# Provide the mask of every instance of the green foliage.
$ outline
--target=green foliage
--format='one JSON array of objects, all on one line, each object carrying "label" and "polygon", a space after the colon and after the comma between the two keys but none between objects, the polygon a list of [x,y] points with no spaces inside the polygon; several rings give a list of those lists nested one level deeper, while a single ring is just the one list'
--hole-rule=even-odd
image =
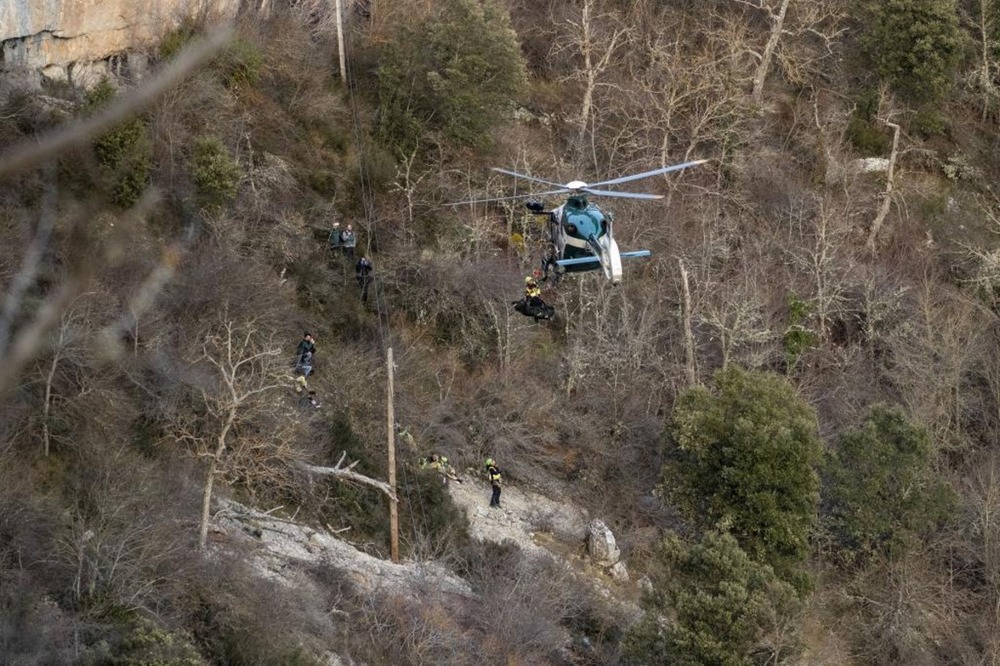
[{"label": "green foliage", "polygon": [[916,101],[931,102],[943,100],[950,89],[961,57],[962,39],[958,15],[954,0],[863,0],[862,6],[867,12],[866,31],[862,39],[863,45],[878,74],[898,91]]},{"label": "green foliage", "polygon": [[849,120],[847,128],[847,137],[854,147],[864,156],[880,156],[885,154],[889,151],[891,144],[890,136],[883,127],[876,124],[879,104],[879,92],[873,88],[866,88],[859,94],[854,111]]},{"label": "green foliage", "polygon": [[200,202],[208,206],[217,206],[234,197],[243,174],[239,166],[227,151],[221,140],[214,136],[199,137],[195,142],[193,159],[192,174]]},{"label": "green foliage", "polygon": [[[455,505],[437,473],[408,472],[404,470],[400,473],[397,492],[400,499],[400,527],[403,544],[436,549],[446,546],[451,550],[467,541],[468,522],[463,511]],[[388,551],[389,544],[389,520],[385,496],[376,489],[346,483],[331,478],[328,496],[323,508],[324,522],[351,525],[353,537],[373,540]],[[348,414],[342,413],[335,416],[329,427],[331,446],[328,454],[334,461],[345,451],[349,460],[358,461],[357,472],[376,478],[386,478],[386,463],[383,455],[375,455],[361,440],[354,431]]]},{"label": "green foliage", "polygon": [[[152,166],[152,152],[147,132],[147,123],[143,118],[134,117],[124,121],[95,140],[94,151],[102,171],[112,183],[112,202],[125,209],[135,204],[147,187]],[[87,94],[85,110],[91,114],[110,104],[118,93],[105,78]]]},{"label": "green foliage", "polygon": [[192,19],[186,19],[173,30],[167,33],[162,39],[159,45],[158,50],[160,58],[166,60],[171,58],[182,50],[198,33],[198,26]]},{"label": "green foliage", "polygon": [[241,38],[237,38],[231,42],[216,62],[216,67],[220,74],[225,85],[230,88],[253,87],[259,82],[261,69],[263,62],[263,56],[258,47],[251,42]]},{"label": "green foliage", "polygon": [[422,470],[412,474],[408,472],[403,474],[399,492],[402,500],[400,515],[401,531],[409,537],[407,541],[411,544],[429,549],[423,554],[449,552],[468,541],[468,521],[464,512],[455,504],[442,481],[441,475],[429,470]]},{"label": "green foliage", "polygon": [[861,428],[848,431],[841,436],[838,450],[828,454],[825,466],[827,485],[825,499],[829,506],[826,521],[842,548],[841,555],[850,559],[875,553],[898,554],[919,539],[927,537],[953,513],[956,499],[949,485],[935,476],[931,468],[932,442],[925,429],[911,422],[899,408],[873,407]]},{"label": "green foliage", "polygon": [[107,666],[202,666],[206,663],[192,643],[191,638],[183,632],[171,632],[158,627],[149,620],[138,619],[132,624],[125,635],[112,643],[105,641],[90,649],[83,656],[80,663],[86,666],[95,666],[99,664]]},{"label": "green foliage", "polygon": [[[389,544],[389,520],[385,498],[378,490],[353,484],[348,484],[336,479],[330,479],[328,500],[324,502],[322,510],[324,522],[331,522],[341,525],[350,525],[355,539],[373,540],[387,549]],[[329,424],[330,446],[327,456],[333,461],[338,460],[342,452],[346,452],[348,460],[359,462],[356,468],[359,473],[378,478],[385,478],[385,467],[381,459],[376,459],[354,431],[349,415],[345,412],[337,414]]]},{"label": "green foliage", "polygon": [[800,299],[794,294],[790,294],[788,298],[789,310],[789,325],[783,336],[783,343],[785,355],[786,369],[789,373],[794,369],[803,353],[808,349],[816,345],[818,341],[818,335],[806,326],[809,316],[813,310],[810,304]]},{"label": "green foliage", "polygon": [[880,156],[887,153],[891,145],[891,140],[887,133],[870,121],[863,120],[853,115],[849,120],[846,132],[847,137],[851,143],[863,156],[870,157]]},{"label": "green foliage", "polygon": [[713,388],[696,387],[680,395],[665,434],[665,455],[663,492],[671,498],[687,519],[703,530],[721,526],[731,531],[743,548],[756,560],[771,565],[780,576],[804,592],[810,584],[798,567],[807,555],[809,531],[815,522],[819,483],[815,469],[822,455],[815,414],[787,381],[773,374],[747,371],[733,367],[716,374]]},{"label": "green foliage", "polygon": [[[796,647],[773,639],[777,631],[798,613],[800,604],[793,586],[778,579],[770,566],[756,562],[743,551],[734,537],[726,532],[709,531],[698,544],[687,545],[674,535],[666,537],[657,554],[653,575],[655,579],[653,592],[644,598],[645,616],[626,635],[623,641],[623,651],[629,661],[642,664],[670,664],[696,666],[711,664],[738,666],[761,663],[765,657],[777,664]],[[663,624],[660,618],[666,615],[673,620]]]},{"label": "green foliage", "polygon": [[483,146],[489,144],[489,132],[501,119],[525,84],[526,71],[516,35],[510,25],[510,18],[503,6],[494,0],[444,0],[428,15],[401,26],[383,54],[378,71],[378,82],[380,113],[378,135],[382,142],[394,150],[409,154],[418,145],[426,132],[440,132],[448,139],[462,145]]},{"label": "green foliage", "polygon": [[939,110],[933,107],[925,106],[917,111],[911,119],[909,125],[909,130],[926,138],[944,135],[947,129],[947,121],[945,115]]}]

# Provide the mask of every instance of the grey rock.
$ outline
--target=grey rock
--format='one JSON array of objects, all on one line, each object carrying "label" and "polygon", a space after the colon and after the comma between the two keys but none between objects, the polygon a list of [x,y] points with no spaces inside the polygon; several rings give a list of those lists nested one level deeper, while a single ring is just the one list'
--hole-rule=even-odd
[{"label": "grey rock", "polygon": [[599,565],[610,567],[620,560],[620,551],[616,544],[615,536],[602,520],[595,519],[587,526],[587,551],[592,560]]}]

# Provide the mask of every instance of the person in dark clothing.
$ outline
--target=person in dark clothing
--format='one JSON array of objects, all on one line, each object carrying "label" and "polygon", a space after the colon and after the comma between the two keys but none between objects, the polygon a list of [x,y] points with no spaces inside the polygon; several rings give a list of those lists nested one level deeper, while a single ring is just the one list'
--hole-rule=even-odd
[{"label": "person in dark clothing", "polygon": [[351,224],[348,224],[344,230],[340,234],[340,244],[344,251],[345,255],[348,259],[353,260],[357,241],[357,240]]},{"label": "person in dark clothing", "polygon": [[332,250],[339,249],[340,245],[340,237],[341,231],[339,222],[334,222],[328,237],[328,248]]},{"label": "person in dark clothing", "polygon": [[372,275],[373,266],[370,260],[363,256],[358,261],[356,265],[356,278],[360,288],[362,301],[366,303],[368,299],[368,294],[370,285],[373,279]]},{"label": "person in dark clothing", "polygon": [[296,350],[296,354],[293,366],[295,372],[304,376],[309,376],[313,371],[314,364],[313,359],[316,350],[315,339],[308,331],[304,333],[303,338],[299,343]]},{"label": "person in dark clothing", "polygon": [[492,491],[490,506],[492,508],[500,508],[501,482],[501,473],[495,462],[492,458],[488,458],[485,463],[486,473],[491,485]]},{"label": "person in dark clothing", "polygon": [[297,359],[301,359],[304,353],[308,352],[314,354],[316,350],[315,339],[308,331],[304,333],[303,338],[297,346],[296,355]]},{"label": "person in dark clothing", "polygon": [[299,358],[295,367],[295,372],[306,378],[311,375],[313,371],[313,353],[309,351],[305,351]]}]

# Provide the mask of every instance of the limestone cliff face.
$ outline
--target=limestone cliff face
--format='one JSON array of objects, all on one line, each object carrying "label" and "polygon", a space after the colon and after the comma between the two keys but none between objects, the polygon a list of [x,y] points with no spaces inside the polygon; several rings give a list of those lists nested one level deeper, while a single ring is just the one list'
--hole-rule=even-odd
[{"label": "limestone cliff face", "polygon": [[130,49],[143,47],[153,43],[186,17],[201,16],[224,20],[233,18],[239,6],[239,0],[0,0],[0,61],[6,69],[18,66],[41,70],[50,66],[67,70],[73,64],[93,63]]}]

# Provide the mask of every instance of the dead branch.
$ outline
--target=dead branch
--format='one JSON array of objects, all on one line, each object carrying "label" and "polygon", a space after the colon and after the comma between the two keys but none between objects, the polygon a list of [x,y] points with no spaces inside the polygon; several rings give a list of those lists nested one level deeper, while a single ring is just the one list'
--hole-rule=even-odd
[{"label": "dead branch", "polygon": [[358,462],[357,460],[346,467],[342,466],[346,456],[346,450],[341,456],[337,464],[333,467],[323,467],[300,463],[300,467],[306,471],[315,474],[333,476],[375,488],[387,495],[394,502],[398,502],[398,497],[389,484],[353,471]]}]

